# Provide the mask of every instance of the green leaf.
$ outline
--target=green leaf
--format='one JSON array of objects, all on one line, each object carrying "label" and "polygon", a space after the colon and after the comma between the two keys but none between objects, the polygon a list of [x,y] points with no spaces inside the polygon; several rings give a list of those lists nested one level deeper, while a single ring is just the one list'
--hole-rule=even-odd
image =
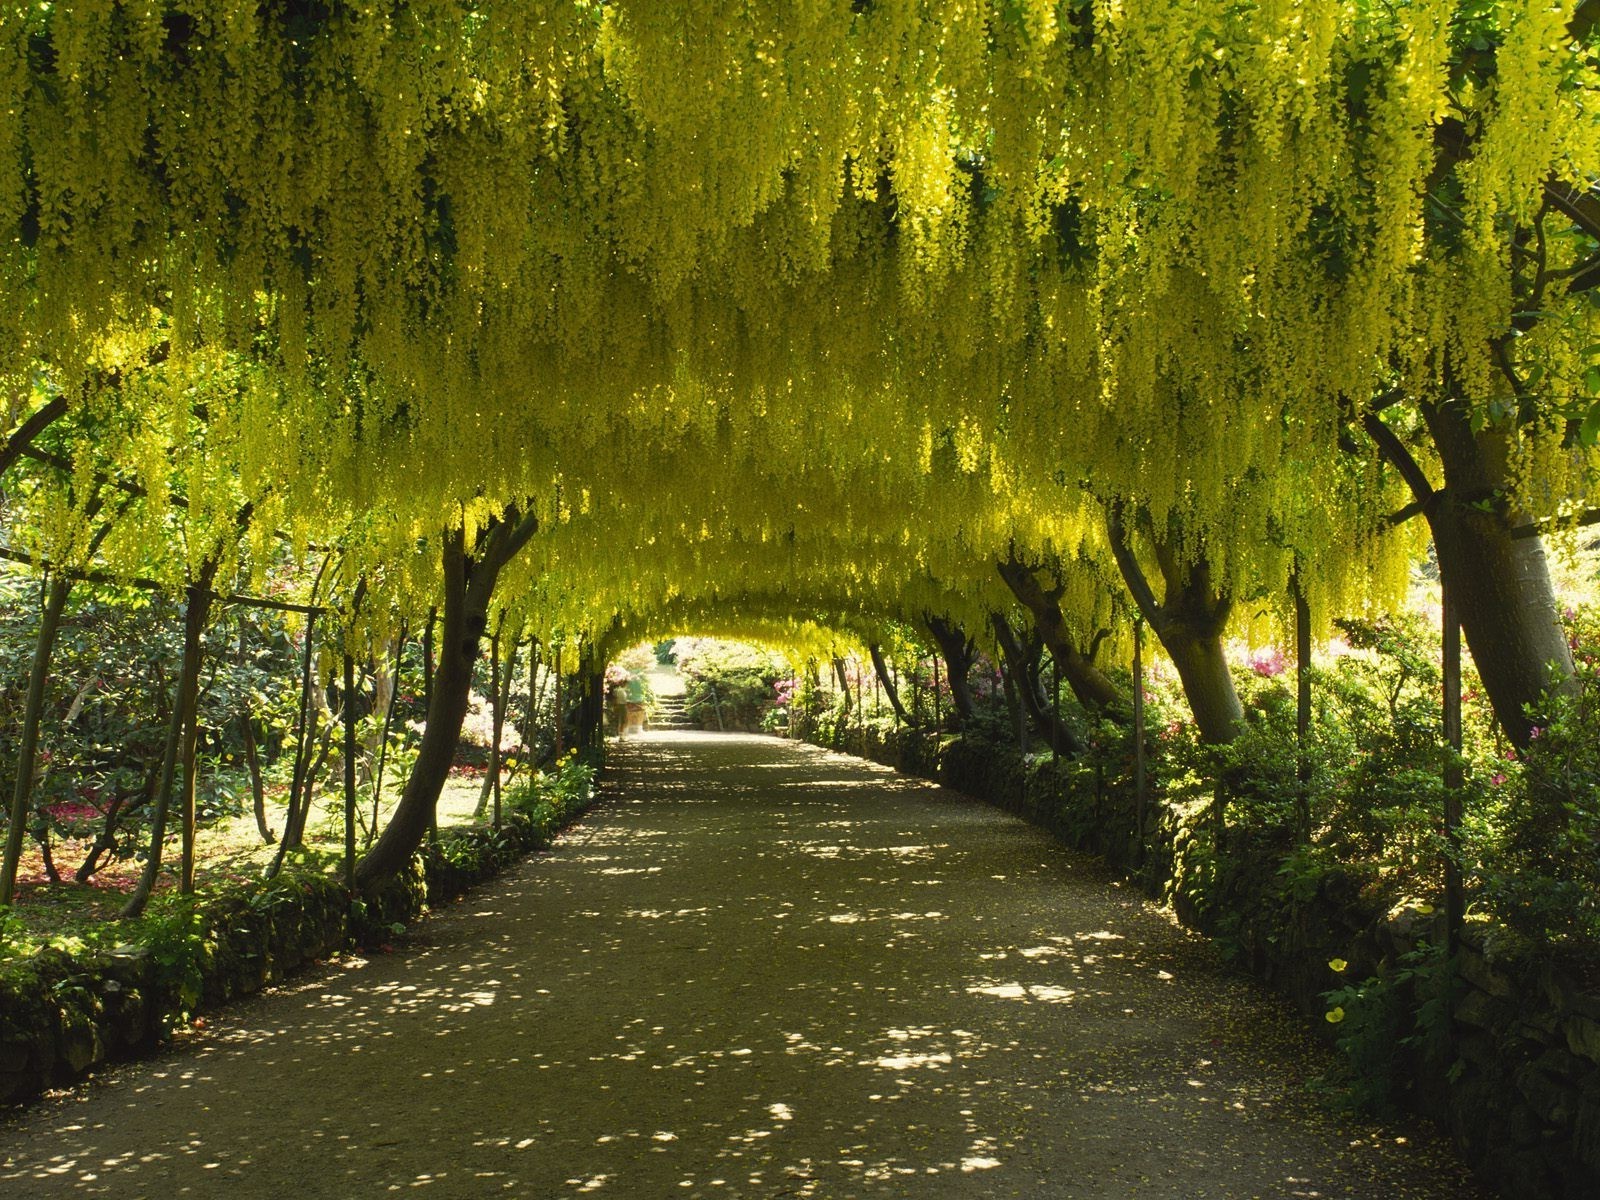
[{"label": "green leaf", "polygon": [[1587,447],[1595,446],[1600,440],[1600,401],[1592,405],[1581,423],[1578,434],[1578,438],[1581,444]]}]

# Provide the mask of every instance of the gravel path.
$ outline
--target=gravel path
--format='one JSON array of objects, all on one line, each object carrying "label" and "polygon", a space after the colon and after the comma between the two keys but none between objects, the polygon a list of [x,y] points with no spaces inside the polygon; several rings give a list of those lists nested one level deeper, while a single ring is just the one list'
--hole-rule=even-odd
[{"label": "gravel path", "polygon": [[628,744],[615,756],[606,801],[558,846],[429,920],[394,953],[346,963],[233,1009],[160,1059],[119,1069],[85,1091],[49,1101],[0,1126],[0,1196],[354,1197],[412,1188],[439,1197],[595,1195],[644,1200],[671,1197],[1476,1197],[1458,1164],[1429,1136],[1328,1115],[1305,1087],[1328,1062],[1279,1003],[1218,966],[1210,950],[1093,863],[993,809],[845,757],[759,737],[659,735]]}]

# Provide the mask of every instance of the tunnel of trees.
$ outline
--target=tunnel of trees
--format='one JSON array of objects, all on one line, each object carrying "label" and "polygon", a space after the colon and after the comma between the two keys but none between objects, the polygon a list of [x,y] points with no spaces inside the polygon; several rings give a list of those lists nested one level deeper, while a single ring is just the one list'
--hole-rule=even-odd
[{"label": "tunnel of trees", "polygon": [[[787,649],[795,691],[888,723],[970,731],[1008,697],[1004,732],[1070,760],[1107,752],[1144,772],[1147,735],[1187,741],[1219,823],[1242,814],[1267,718],[1245,647],[1285,646],[1299,668],[1278,792],[1298,836],[1326,849],[1381,835],[1371,809],[1327,799],[1405,776],[1422,811],[1424,876],[1461,918],[1463,889],[1499,887],[1524,912],[1536,876],[1566,942],[1597,945],[1594,611],[1559,597],[1551,566],[1584,546],[1600,500],[1600,4],[1093,2],[838,0],[792,6],[475,0],[388,4],[104,1],[0,10],[0,309],[8,808],[0,906],[12,901],[21,857],[71,820],[90,824],[82,880],[108,858],[143,856],[128,915],[161,889],[194,887],[196,830],[224,804],[206,764],[248,764],[263,835],[295,850],[320,785],[350,804],[344,869],[365,890],[398,872],[428,836],[474,692],[507,724],[533,759],[596,743],[606,663],[642,639],[707,628]],[[1379,655],[1368,698],[1390,742],[1334,737],[1310,661],[1333,638]],[[1442,590],[1443,638],[1396,619],[1420,573]],[[382,827],[365,815],[385,769],[403,793]],[[1462,828],[1499,854],[1496,868],[1463,866]],[[280,820],[261,808],[262,770],[287,788]]]}]

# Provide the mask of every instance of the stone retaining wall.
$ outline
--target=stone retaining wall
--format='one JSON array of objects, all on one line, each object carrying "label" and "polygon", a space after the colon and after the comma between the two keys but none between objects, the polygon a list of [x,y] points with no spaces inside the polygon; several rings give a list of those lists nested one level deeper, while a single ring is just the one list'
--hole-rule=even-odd
[{"label": "stone retaining wall", "polygon": [[553,836],[591,806],[593,794],[560,810],[543,803],[531,813],[509,812],[500,829],[450,830],[413,860],[411,869],[377,895],[355,902],[337,879],[316,872],[289,870],[272,882],[239,886],[201,898],[190,908],[151,919],[152,944],[82,957],[47,948],[25,964],[0,970],[0,1106],[23,1104],[46,1088],[71,1085],[102,1063],[145,1053],[191,1015],[208,1011],[282,980],[303,967],[358,944],[377,945],[424,911],[495,875],[531,851],[548,846]]}]

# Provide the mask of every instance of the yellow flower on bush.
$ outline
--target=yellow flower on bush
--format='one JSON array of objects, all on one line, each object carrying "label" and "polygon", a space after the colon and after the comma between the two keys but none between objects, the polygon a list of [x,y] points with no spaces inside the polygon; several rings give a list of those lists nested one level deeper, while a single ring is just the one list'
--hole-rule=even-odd
[{"label": "yellow flower on bush", "polygon": [[1330,969],[1336,973],[1342,973],[1347,969],[1348,965],[1347,961],[1341,958],[1334,958],[1329,961],[1328,965]]},{"label": "yellow flower on bush", "polygon": [[1325,1013],[1325,1019],[1331,1024],[1339,1024],[1345,1017],[1345,1010],[1341,1007],[1336,1007]]}]

